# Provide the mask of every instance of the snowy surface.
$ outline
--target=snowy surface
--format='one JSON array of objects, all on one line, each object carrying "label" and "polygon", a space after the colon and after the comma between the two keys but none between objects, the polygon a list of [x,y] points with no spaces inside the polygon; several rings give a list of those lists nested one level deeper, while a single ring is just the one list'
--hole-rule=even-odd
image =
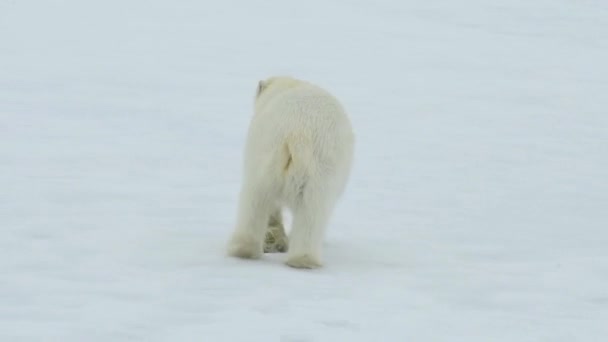
[{"label": "snowy surface", "polygon": [[[0,0],[0,341],[608,341],[608,4],[605,0],[321,1],[35,1]],[[357,133],[357,159],[352,179],[329,227],[324,269],[301,272],[284,266],[282,254],[251,262],[224,257],[224,245],[234,224],[240,177],[241,153],[257,80],[275,74],[289,74],[316,82],[334,92],[349,110]]]}]

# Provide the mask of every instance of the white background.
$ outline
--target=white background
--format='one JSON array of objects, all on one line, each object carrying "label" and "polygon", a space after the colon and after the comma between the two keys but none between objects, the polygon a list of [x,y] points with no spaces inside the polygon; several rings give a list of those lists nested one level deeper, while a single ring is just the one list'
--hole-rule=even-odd
[{"label": "white background", "polygon": [[[0,1],[0,341],[607,341],[608,332],[608,3],[602,0],[423,1],[403,0],[363,1],[18,1]],[[243,144],[258,79],[285,73],[315,82],[332,91],[348,109],[357,133],[356,160],[351,181],[328,229],[324,269],[310,272],[291,269],[283,265],[283,255],[268,255],[256,262],[225,258],[224,247],[235,220]]]}]

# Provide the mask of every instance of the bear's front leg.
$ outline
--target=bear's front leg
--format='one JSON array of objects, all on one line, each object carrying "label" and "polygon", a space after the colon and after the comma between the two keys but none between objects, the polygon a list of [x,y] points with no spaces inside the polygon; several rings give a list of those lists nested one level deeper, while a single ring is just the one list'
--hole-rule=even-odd
[{"label": "bear's front leg", "polygon": [[274,211],[269,220],[265,238],[264,247],[264,253],[282,253],[287,252],[288,248],[288,239],[286,235],[282,218],[281,208],[274,210]]}]

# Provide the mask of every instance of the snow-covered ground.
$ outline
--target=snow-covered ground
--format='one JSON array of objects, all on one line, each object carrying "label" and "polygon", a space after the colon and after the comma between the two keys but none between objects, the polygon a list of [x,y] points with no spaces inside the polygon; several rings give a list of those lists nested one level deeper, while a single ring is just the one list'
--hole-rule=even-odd
[{"label": "snow-covered ground", "polygon": [[[0,341],[608,341],[608,4],[605,0],[321,1],[35,1],[0,0]],[[313,272],[284,267],[282,255],[271,255],[255,262],[225,258],[224,247],[235,220],[242,150],[257,80],[275,74],[289,74],[316,82],[335,93],[350,112],[357,134],[356,168],[327,234],[325,268]]]}]

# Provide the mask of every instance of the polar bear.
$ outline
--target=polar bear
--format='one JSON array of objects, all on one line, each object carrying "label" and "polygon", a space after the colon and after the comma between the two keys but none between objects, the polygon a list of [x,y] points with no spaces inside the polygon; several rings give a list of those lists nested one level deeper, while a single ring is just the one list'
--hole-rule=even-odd
[{"label": "polar bear", "polygon": [[[278,76],[259,81],[255,98],[255,110],[249,126],[244,156],[243,177],[235,229],[228,245],[228,254],[234,257],[256,259],[261,257],[264,252],[287,252],[286,264],[295,268],[316,268],[322,266],[322,247],[325,229],[337,201],[344,191],[351,171],[354,149],[354,135],[350,120],[338,100],[327,91],[309,82],[286,76]],[[293,226],[287,239],[281,214],[283,208],[289,209],[293,216]]]}]

